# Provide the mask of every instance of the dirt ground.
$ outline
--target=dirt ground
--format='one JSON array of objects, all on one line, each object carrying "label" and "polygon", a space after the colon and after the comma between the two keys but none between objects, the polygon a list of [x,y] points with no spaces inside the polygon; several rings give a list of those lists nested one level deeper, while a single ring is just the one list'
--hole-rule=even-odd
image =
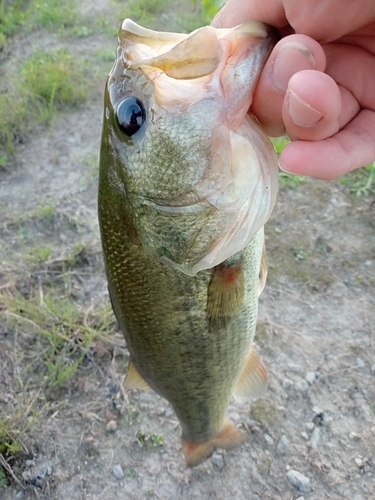
[{"label": "dirt ground", "polygon": [[[10,486],[0,491],[0,499],[31,498],[69,500],[107,500],[152,498],[166,500],[188,499],[307,500],[369,500],[375,498],[375,293],[375,199],[371,197],[356,200],[342,183],[311,180],[293,187],[281,186],[277,204],[266,229],[269,270],[268,282],[260,300],[257,344],[269,371],[270,385],[266,396],[252,406],[231,403],[229,416],[248,436],[247,442],[237,450],[227,452],[219,450],[210,460],[195,469],[186,469],[179,441],[180,431],[177,420],[168,403],[153,393],[133,391],[125,394],[121,387],[128,357],[124,340],[115,327],[107,332],[109,343],[97,343],[72,381],[48,396],[50,408],[36,428],[23,440],[25,451],[12,466],[16,477]],[[0,174],[0,279],[0,288],[7,285],[6,269],[15,263],[14,253],[23,261],[19,244],[20,222],[24,217],[48,205],[55,206],[54,220],[42,218],[28,222],[28,230],[52,249],[54,262],[80,244],[85,255],[75,270],[76,301],[94,308],[109,302],[101,257],[96,210],[97,166],[102,116],[102,90],[109,64],[92,99],[86,106],[60,118],[50,128],[37,130],[33,138],[17,149],[16,168]],[[10,403],[12,382],[22,368],[16,364],[22,330],[16,337],[2,325],[0,329],[0,404]],[[114,49],[117,42],[101,35],[92,35],[75,43],[78,53],[92,55],[94,48]],[[82,9],[103,9],[103,2],[86,2]],[[37,279],[31,275],[24,277],[24,287],[32,287],[28,281]],[[296,487],[290,483],[294,476],[300,481]],[[52,37],[50,44],[60,43]]]}]

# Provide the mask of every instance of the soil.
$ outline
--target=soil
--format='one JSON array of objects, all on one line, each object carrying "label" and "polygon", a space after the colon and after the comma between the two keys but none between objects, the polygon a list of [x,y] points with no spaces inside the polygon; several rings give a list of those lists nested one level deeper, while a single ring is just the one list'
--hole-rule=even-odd
[{"label": "soil", "polygon": [[[164,499],[212,499],[319,500],[323,499],[368,500],[375,498],[375,337],[375,199],[370,197],[355,200],[343,183],[309,180],[294,187],[281,186],[276,207],[266,227],[269,273],[266,287],[260,299],[257,340],[260,352],[269,371],[270,384],[266,397],[252,405],[231,403],[229,416],[248,436],[247,442],[238,449],[228,452],[219,449],[212,458],[197,468],[186,469],[181,451],[179,424],[168,403],[153,393],[133,391],[125,393],[121,387],[128,357],[124,340],[115,327],[108,334],[109,343],[98,344],[71,382],[49,396],[52,409],[24,441],[25,452],[12,465],[16,478],[9,487],[0,491],[1,499],[28,498],[71,500]],[[67,253],[78,244],[85,248],[87,257],[77,270],[77,301],[93,308],[109,302],[101,256],[96,210],[97,165],[102,119],[102,93],[109,62],[88,105],[56,120],[49,128],[37,130],[31,139],[17,149],[17,167],[0,175],[1,285],[6,284],[6,268],[16,244],[19,227],[11,222],[48,205],[55,206],[54,226],[45,220],[29,225],[29,230],[51,247],[54,258]],[[4,402],[17,374],[17,339],[0,328],[1,394]],[[91,57],[95,48],[115,49],[116,41],[102,35],[92,35],[72,43],[79,52]],[[81,10],[85,13],[91,6],[102,13],[106,3],[86,0]],[[289,482],[294,470],[305,476],[296,488]],[[41,43],[30,34],[29,45]],[[161,22],[163,29],[168,19],[164,16]]]}]

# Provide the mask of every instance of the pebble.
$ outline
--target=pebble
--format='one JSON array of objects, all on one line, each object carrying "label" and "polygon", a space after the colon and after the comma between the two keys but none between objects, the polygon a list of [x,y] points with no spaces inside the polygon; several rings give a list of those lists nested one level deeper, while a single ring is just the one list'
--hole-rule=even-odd
[{"label": "pebble", "polygon": [[315,426],[316,425],[312,422],[307,422],[305,425],[305,427],[308,432],[312,432],[314,430]]},{"label": "pebble", "polygon": [[122,468],[120,464],[115,464],[112,470],[112,471],[114,475],[117,479],[121,479],[124,478],[124,473]]},{"label": "pebble", "polygon": [[111,420],[107,423],[106,427],[106,431],[109,432],[115,432],[117,429],[117,424],[116,420]]},{"label": "pebble", "polygon": [[309,385],[307,381],[306,380],[302,380],[298,382],[297,382],[295,386],[296,390],[299,392],[304,393],[308,391],[309,389]]},{"label": "pebble", "polygon": [[225,465],[225,463],[221,454],[215,453],[212,456],[211,460],[213,464],[221,470],[222,470]]},{"label": "pebble", "polygon": [[316,406],[315,405],[312,409],[312,410],[314,414],[313,418],[315,418],[317,416],[322,416],[324,412],[323,411],[320,407]]},{"label": "pebble", "polygon": [[350,440],[358,440],[360,439],[359,435],[354,432],[350,432],[348,436]]},{"label": "pebble", "polygon": [[292,469],[287,472],[287,478],[292,485],[299,491],[303,493],[307,493],[311,491],[311,484],[309,478],[308,478],[297,471]]},{"label": "pebble", "polygon": [[293,384],[291,380],[288,379],[284,379],[282,383],[283,390],[284,389],[289,389],[291,388]]},{"label": "pebble", "polygon": [[362,459],[357,457],[358,458],[354,458],[356,459],[354,460],[357,466],[359,467],[363,464],[363,460]]},{"label": "pebble", "polygon": [[307,432],[304,431],[300,433],[301,437],[307,441],[309,440],[309,434],[308,436]]},{"label": "pebble", "polygon": [[311,448],[316,449],[318,446],[320,438],[320,429],[317,427],[315,427],[313,431],[311,436],[310,443]]},{"label": "pebble", "polygon": [[372,434],[375,436],[375,427],[374,425],[371,429]]},{"label": "pebble", "polygon": [[331,416],[326,413],[324,413],[323,416],[322,425],[328,427],[330,424],[331,426],[332,420],[333,420]]},{"label": "pebble", "polygon": [[365,363],[363,359],[359,357],[357,357],[356,362],[357,366],[360,367],[364,367],[365,365]]},{"label": "pebble", "polygon": [[173,418],[174,416],[175,415],[173,410],[171,410],[173,409],[169,407],[165,410],[165,414],[164,412],[166,418],[169,419]]},{"label": "pebble", "polygon": [[370,260],[366,260],[364,265],[368,267],[372,266],[372,261]]},{"label": "pebble", "polygon": [[298,365],[291,363],[289,363],[288,366],[289,370],[295,373],[300,373],[301,371],[300,365],[299,367]]},{"label": "pebble", "polygon": [[374,363],[371,367],[371,372],[374,373],[375,373],[375,365]]},{"label": "pebble", "polygon": [[280,439],[277,445],[277,450],[278,454],[283,455],[287,454],[289,450],[289,443],[288,439],[284,434]]},{"label": "pebble", "polygon": [[305,377],[306,381],[311,385],[313,384],[316,379],[316,375],[315,372],[308,372]]},{"label": "pebble", "polygon": [[21,490],[16,494],[16,497],[14,498],[19,499],[23,499],[25,495],[24,496],[24,492],[25,491]]},{"label": "pebble", "polygon": [[297,500],[304,500],[304,498],[305,497],[301,496],[296,499]]},{"label": "pebble", "polygon": [[240,415],[236,412],[231,412],[229,415],[230,420],[232,420],[234,422],[239,422],[241,419]]},{"label": "pebble", "polygon": [[266,440],[267,445],[272,446],[274,446],[274,441],[272,437],[268,434],[265,434],[264,436],[265,442]]}]

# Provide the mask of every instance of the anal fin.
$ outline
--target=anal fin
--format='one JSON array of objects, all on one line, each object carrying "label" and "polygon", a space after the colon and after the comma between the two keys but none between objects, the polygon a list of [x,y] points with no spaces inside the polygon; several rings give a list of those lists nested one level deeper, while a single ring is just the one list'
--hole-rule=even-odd
[{"label": "anal fin", "polygon": [[124,384],[125,389],[131,389],[148,390],[152,390],[148,384],[140,374],[135,365],[132,359],[130,359],[127,372],[125,379]]},{"label": "anal fin", "polygon": [[267,265],[266,250],[265,243],[263,243],[263,247],[261,260],[259,276],[258,295],[259,297],[263,291],[264,288],[266,283],[267,273]]},{"label": "anal fin", "polygon": [[244,369],[238,381],[233,394],[236,399],[245,400],[254,400],[259,398],[266,392],[268,385],[268,379],[267,370],[257,352],[254,346],[253,346],[250,352]]},{"label": "anal fin", "polygon": [[202,463],[212,455],[216,448],[232,449],[241,445],[247,437],[235,427],[231,422],[227,420],[221,432],[210,440],[202,443],[192,443],[182,439],[181,441],[187,467],[194,467]]}]

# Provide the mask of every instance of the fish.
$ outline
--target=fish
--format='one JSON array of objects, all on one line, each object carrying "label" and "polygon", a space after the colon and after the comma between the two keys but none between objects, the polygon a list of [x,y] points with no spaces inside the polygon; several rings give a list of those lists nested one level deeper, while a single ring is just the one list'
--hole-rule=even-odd
[{"label": "fish", "polygon": [[105,87],[99,175],[98,212],[101,239],[109,293],[115,315],[126,340],[130,358],[124,384],[126,389],[153,390],[171,404],[181,426],[181,444],[187,467],[194,467],[205,461],[218,447],[229,449],[239,446],[247,437],[226,417],[231,397],[250,401],[262,396],[267,388],[267,371],[254,345],[258,300],[266,279],[266,259],[264,245],[264,226],[274,207],[278,187],[276,154],[272,145],[254,116],[248,113],[259,75],[276,41],[275,30],[260,22],[249,22],[230,29],[216,29],[207,25],[189,34],[152,31],[126,19],[120,28],[117,56]]}]

